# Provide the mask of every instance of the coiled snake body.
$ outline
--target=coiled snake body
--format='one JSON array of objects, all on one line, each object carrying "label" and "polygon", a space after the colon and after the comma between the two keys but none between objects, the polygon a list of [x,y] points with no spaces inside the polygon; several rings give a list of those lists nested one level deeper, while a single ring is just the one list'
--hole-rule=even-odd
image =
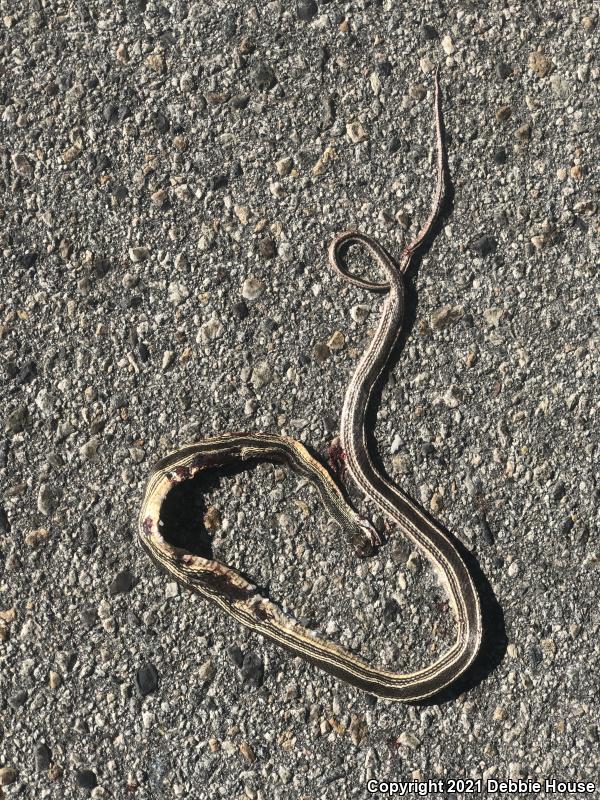
[{"label": "coiled snake body", "polygon": [[[138,538],[153,560],[185,587],[215,602],[239,622],[339,678],[370,693],[393,700],[416,701],[436,694],[464,673],[477,655],[483,635],[479,597],[466,564],[447,534],[404,492],[390,483],[374,465],[367,448],[365,420],[371,392],[394,347],[402,326],[404,293],[402,276],[438,216],[445,191],[439,84],[435,74],[435,125],[437,149],[437,182],[430,217],[415,240],[404,249],[398,264],[371,238],[356,231],[345,231],[334,238],[328,251],[332,267],[347,280],[367,290],[386,293],[379,324],[348,385],[342,410],[340,440],[348,472],[367,498],[376,503],[390,521],[428,558],[447,590],[456,619],[456,641],[436,662],[407,675],[372,665],[342,647],[324,639],[297,623],[233,568],[169,544],[161,533],[161,507],[174,485],[192,478],[201,471],[257,459],[278,461],[313,482],[327,511],[337,522],[360,555],[382,543],[370,522],[356,513],[324,466],[299,442],[287,436],[263,433],[223,434],[181,448],[159,461],[150,476],[139,517]],[[349,274],[342,259],[342,249],[353,244],[363,245],[386,276],[386,283],[375,283]]]}]

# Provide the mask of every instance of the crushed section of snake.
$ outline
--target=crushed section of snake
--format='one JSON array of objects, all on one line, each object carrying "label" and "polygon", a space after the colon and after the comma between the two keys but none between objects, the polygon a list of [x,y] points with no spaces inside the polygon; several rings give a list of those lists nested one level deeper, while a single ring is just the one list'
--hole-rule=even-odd
[{"label": "crushed section of snake", "polygon": [[[431,562],[446,588],[456,617],[456,641],[439,659],[424,668],[404,674],[373,665],[304,628],[263,595],[235,569],[169,544],[161,534],[161,510],[165,499],[175,484],[192,478],[201,471],[253,460],[278,461],[314,483],[328,512],[360,555],[368,554],[379,541],[375,529],[350,506],[328,471],[297,440],[277,434],[225,434],[183,447],[158,462],[149,478],[139,518],[138,538],[153,560],[184,586],[215,602],[236,620],[333,675],[372,694],[400,701],[416,701],[436,694],[462,676],[477,655],[483,635],[479,597],[466,564],[450,538],[406,493],[389,482],[376,468],[367,449],[365,420],[372,389],[388,360],[402,327],[404,291],[402,276],[438,216],[445,192],[445,183],[439,83],[435,73],[435,123],[437,154],[437,181],[430,216],[416,238],[403,251],[398,265],[374,239],[357,231],[345,231],[334,238],[328,251],[332,267],[348,281],[370,291],[386,293],[379,324],[353,375],[346,392],[341,419],[341,444],[349,473],[358,486]],[[384,283],[371,282],[349,273],[342,258],[343,249],[353,244],[365,247],[388,280]]]}]

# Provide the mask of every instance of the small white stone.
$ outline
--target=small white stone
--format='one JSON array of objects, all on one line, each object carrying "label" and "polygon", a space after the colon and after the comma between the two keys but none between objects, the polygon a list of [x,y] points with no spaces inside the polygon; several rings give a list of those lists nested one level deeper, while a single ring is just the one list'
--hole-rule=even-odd
[{"label": "small white stone", "polygon": [[198,671],[198,676],[201,681],[209,682],[212,681],[215,676],[216,672],[216,668],[213,663],[212,660],[208,659],[200,667]]},{"label": "small white stone", "polygon": [[420,741],[413,733],[409,732],[402,732],[398,738],[399,743],[412,749],[417,747],[420,745]]},{"label": "small white stone", "polygon": [[486,309],[483,313],[484,318],[488,325],[492,327],[496,327],[504,315],[504,309],[496,307]]},{"label": "small white stone", "polygon": [[189,296],[189,291],[183,282],[173,281],[168,285],[168,298],[171,303],[175,305],[178,305],[185,301]]},{"label": "small white stone", "polygon": [[143,727],[147,729],[151,728],[154,723],[155,717],[154,713],[150,711],[142,711],[142,717]]},{"label": "small white stone", "polygon": [[390,449],[390,454],[394,454],[398,452],[402,444],[402,440],[398,433],[397,435],[396,433],[392,442]]},{"label": "small white stone", "polygon": [[178,595],[179,589],[177,582],[169,582],[165,588],[165,598],[173,598]]},{"label": "small white stone", "polygon": [[247,300],[251,301],[256,299],[263,293],[264,285],[260,280],[253,276],[249,276],[242,284],[242,296]]},{"label": "small white stone", "polygon": [[257,391],[271,381],[271,371],[269,365],[264,362],[255,367],[253,371],[251,381],[253,388]]},{"label": "small white stone", "polygon": [[460,405],[462,398],[459,391],[455,386],[451,385],[443,396],[443,400],[446,405],[450,408],[456,408]]},{"label": "small white stone", "polygon": [[213,316],[211,319],[201,325],[196,340],[197,342],[205,344],[220,337],[223,331],[223,327],[217,317]]},{"label": "small white stone", "polygon": [[445,35],[441,41],[441,45],[444,51],[448,55],[453,55],[456,50],[455,46],[450,36],[451,35]]},{"label": "small white stone", "polygon": [[368,136],[366,132],[360,122],[357,121],[346,124],[346,131],[347,135],[352,143],[359,143],[368,139]]},{"label": "small white stone", "polygon": [[289,157],[284,157],[278,160],[275,165],[278,174],[283,177],[288,175],[291,171],[293,164],[293,158]]},{"label": "small white stone", "polygon": [[358,304],[351,307],[350,312],[351,317],[355,322],[360,323],[364,322],[368,316],[370,312],[370,307],[365,304]]},{"label": "small white stone", "polygon": [[132,262],[137,263],[141,262],[145,260],[149,257],[150,253],[149,249],[146,247],[141,246],[137,247],[133,247],[129,248],[129,255]]}]

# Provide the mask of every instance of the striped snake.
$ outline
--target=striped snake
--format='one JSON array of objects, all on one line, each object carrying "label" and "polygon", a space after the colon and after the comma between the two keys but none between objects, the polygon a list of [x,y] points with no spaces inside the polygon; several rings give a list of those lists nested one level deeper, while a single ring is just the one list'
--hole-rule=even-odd
[{"label": "striped snake", "polygon": [[[391,522],[427,557],[447,591],[456,620],[456,641],[439,659],[422,669],[404,674],[373,665],[340,646],[326,640],[299,624],[235,569],[168,543],[161,532],[163,503],[173,487],[205,470],[257,460],[281,462],[315,486],[328,513],[338,524],[359,555],[367,555],[382,542],[372,524],[353,509],[327,469],[309,453],[302,443],[284,435],[261,433],[228,433],[180,448],[156,463],[149,479],[139,517],[138,534],[140,542],[154,561],[181,584],[217,604],[237,621],[342,680],[372,694],[399,701],[416,701],[435,695],[462,675],[473,661],[481,645],[482,627],[479,597],[466,564],[445,531],[403,491],[389,482],[374,465],[367,448],[366,415],[372,391],[388,360],[402,327],[404,296],[403,275],[438,216],[446,189],[439,84],[435,73],[435,129],[437,153],[437,181],[430,216],[414,241],[404,249],[397,265],[381,246],[367,235],[351,230],[336,235],[329,248],[329,258],[332,268],[350,282],[362,288],[386,294],[378,327],[356,368],[346,391],[341,418],[340,445],[349,474],[367,498],[373,501]],[[364,247],[384,274],[386,283],[369,282],[348,272],[343,257],[344,250],[355,243]]]}]

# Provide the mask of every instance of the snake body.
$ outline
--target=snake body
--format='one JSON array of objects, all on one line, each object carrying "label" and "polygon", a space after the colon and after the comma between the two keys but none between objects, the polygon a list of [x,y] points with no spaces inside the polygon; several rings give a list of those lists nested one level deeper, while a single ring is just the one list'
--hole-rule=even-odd
[{"label": "snake body", "polygon": [[[329,248],[330,265],[348,281],[370,291],[386,293],[379,324],[348,385],[342,410],[340,440],[348,472],[367,498],[373,501],[393,524],[429,559],[446,589],[456,618],[456,641],[437,661],[419,670],[404,674],[370,664],[356,655],[306,629],[232,567],[172,545],[162,536],[161,508],[173,486],[190,479],[202,471],[255,460],[278,461],[314,484],[329,515],[338,523],[347,539],[360,555],[365,555],[381,542],[372,524],[351,507],[328,470],[299,442],[285,435],[261,433],[228,433],[180,448],[156,463],[149,479],[139,517],[138,538],[153,560],[184,586],[212,601],[244,625],[340,679],[370,693],[393,700],[416,701],[435,695],[464,673],[476,657],[481,643],[482,627],[479,597],[466,564],[450,538],[407,494],[387,480],[374,465],[367,446],[366,415],[372,391],[387,362],[402,328],[404,298],[403,275],[438,215],[445,190],[439,85],[435,76],[435,124],[437,148],[437,182],[430,216],[414,241],[404,249],[398,264],[371,238],[357,231],[347,231],[335,236]],[[354,244],[364,246],[385,275],[386,283],[375,283],[348,273],[343,257],[344,248]]]}]

